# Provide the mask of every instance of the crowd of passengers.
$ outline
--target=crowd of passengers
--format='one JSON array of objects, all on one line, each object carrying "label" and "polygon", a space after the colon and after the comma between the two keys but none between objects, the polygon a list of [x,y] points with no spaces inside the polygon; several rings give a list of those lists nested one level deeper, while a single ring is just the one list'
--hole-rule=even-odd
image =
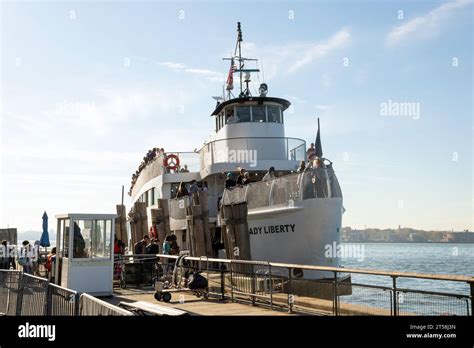
[{"label": "crowd of passengers", "polygon": [[[141,162],[137,171],[132,176],[131,186],[128,194],[130,195],[138,177],[143,169],[149,164],[153,162],[156,158],[163,157],[165,153],[163,148],[154,148],[149,150]],[[316,156],[316,150],[313,142],[307,150],[306,153],[307,160],[302,160],[297,171],[298,173],[312,168],[325,166],[324,165],[323,159]],[[197,182],[194,180],[189,183],[180,182],[177,192],[176,197],[177,198],[183,197],[199,191],[208,191],[208,186],[206,181]],[[240,169],[239,174],[235,180],[234,173],[230,172],[226,174],[225,188],[248,185],[251,181],[249,172],[242,168]],[[273,179],[277,176],[273,166],[268,169],[267,173],[263,176],[262,181],[265,181]],[[179,167],[174,171],[184,173],[189,172],[188,166],[184,165],[183,167]]]},{"label": "crowd of passengers", "polygon": [[[163,160],[166,155],[163,148],[154,148],[150,149],[144,157],[135,173],[132,174],[131,181],[130,189],[127,195],[131,196],[133,188],[138,178],[143,170],[150,164],[159,158]],[[188,166],[186,164],[181,167],[178,165],[174,172],[185,173],[189,172]],[[164,168],[165,171],[169,172],[169,168]]]},{"label": "crowd of passengers", "polygon": [[153,148],[148,151],[139,165],[138,169],[132,175],[131,180],[131,184],[130,189],[128,194],[131,195],[132,190],[140,174],[147,165],[151,163],[156,159],[160,157],[164,156],[165,152],[163,148]]},{"label": "crowd of passengers", "polygon": [[[181,198],[187,196],[192,196],[193,193],[200,191],[208,191],[208,185],[206,181],[197,182],[195,179],[188,183],[182,182],[181,181],[178,187],[175,198]],[[315,168],[324,167],[324,160],[321,158],[316,156],[314,144],[312,142],[310,148],[306,151],[307,161],[302,160],[297,171],[299,173]],[[225,188],[227,189],[235,187],[241,187],[251,183],[251,178],[250,173],[243,168],[241,168],[236,179],[234,173],[230,172],[226,173]],[[261,180],[266,181],[271,180],[277,177],[277,175],[274,167],[271,166]]]}]

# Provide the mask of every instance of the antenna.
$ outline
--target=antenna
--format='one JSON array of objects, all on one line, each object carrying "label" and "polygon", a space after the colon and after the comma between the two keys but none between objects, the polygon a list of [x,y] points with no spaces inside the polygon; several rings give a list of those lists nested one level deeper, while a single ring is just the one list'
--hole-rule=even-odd
[{"label": "antenna", "polygon": [[[243,40],[242,36],[241,23],[237,21],[237,38],[236,45],[234,50],[234,54],[227,58],[223,58],[223,60],[229,60],[231,64],[228,75],[226,83],[227,85],[226,89],[228,92],[227,98],[229,99],[234,98],[233,94],[231,91],[233,88],[233,74],[239,71],[239,81],[240,89],[239,98],[251,96],[249,85],[251,81],[250,72],[259,72],[258,65],[258,59],[242,57],[241,50],[241,43]],[[253,69],[245,68],[245,61],[255,61],[257,64],[257,69]],[[237,68],[234,60],[238,60],[239,63]],[[243,82],[247,83],[246,84],[246,89],[243,88]],[[245,78],[243,77],[243,73],[245,73]]]},{"label": "antenna", "polygon": [[242,38],[241,23],[239,22],[237,22],[237,32],[238,34],[237,39],[238,51],[239,65],[240,89],[240,94],[242,97],[242,66],[241,47]]}]

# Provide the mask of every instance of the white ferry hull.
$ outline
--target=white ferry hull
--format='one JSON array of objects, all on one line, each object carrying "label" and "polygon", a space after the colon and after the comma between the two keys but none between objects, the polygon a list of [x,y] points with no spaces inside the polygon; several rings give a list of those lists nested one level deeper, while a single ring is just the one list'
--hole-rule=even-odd
[{"label": "white ferry hull", "polygon": [[[273,206],[266,209],[261,208],[249,210],[248,219],[252,259],[295,264],[326,266],[340,267],[340,258],[332,254],[326,256],[328,248],[332,248],[334,244],[339,245],[341,239],[340,235],[342,220],[342,198],[316,198],[295,202],[293,207],[287,205]],[[333,277],[332,272],[306,271],[303,276],[304,278],[317,279]]]}]

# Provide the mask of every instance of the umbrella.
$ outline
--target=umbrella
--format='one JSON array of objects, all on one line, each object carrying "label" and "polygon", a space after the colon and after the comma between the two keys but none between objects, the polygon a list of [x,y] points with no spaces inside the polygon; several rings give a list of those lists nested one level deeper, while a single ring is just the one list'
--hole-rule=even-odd
[{"label": "umbrella", "polygon": [[40,240],[40,245],[43,247],[49,247],[50,245],[48,229],[48,217],[45,211],[42,217],[43,221],[43,231]]}]

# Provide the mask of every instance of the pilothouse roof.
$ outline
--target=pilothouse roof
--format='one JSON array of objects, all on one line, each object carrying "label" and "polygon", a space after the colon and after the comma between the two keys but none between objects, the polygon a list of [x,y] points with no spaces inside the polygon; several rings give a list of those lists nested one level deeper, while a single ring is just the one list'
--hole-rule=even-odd
[{"label": "pilothouse roof", "polygon": [[268,102],[280,104],[283,111],[287,109],[291,104],[289,101],[281,98],[271,97],[259,97],[250,96],[246,97],[242,97],[230,99],[218,104],[215,109],[210,116],[218,115],[226,106],[231,105],[236,103],[243,104],[251,102],[256,102],[259,104],[263,104]]}]

